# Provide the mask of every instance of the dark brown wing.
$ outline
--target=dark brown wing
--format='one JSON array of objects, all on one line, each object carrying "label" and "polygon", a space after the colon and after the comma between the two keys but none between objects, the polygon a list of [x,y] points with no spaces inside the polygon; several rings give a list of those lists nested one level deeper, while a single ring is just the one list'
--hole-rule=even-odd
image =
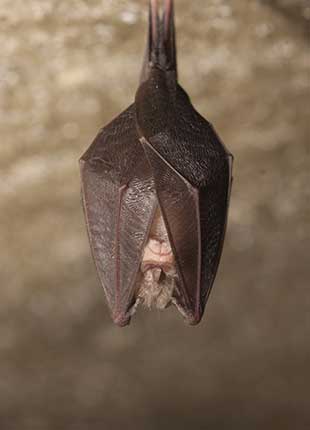
[{"label": "dark brown wing", "polygon": [[194,324],[200,321],[216,274],[221,254],[226,227],[231,183],[231,156],[226,150],[211,125],[194,110],[183,90],[179,87],[176,103],[164,112],[165,118],[159,119],[163,124],[159,133],[154,134],[154,121],[148,125],[148,116],[137,116],[141,132],[144,136],[142,142],[153,172],[156,190],[175,257],[180,283],[179,305],[183,310],[189,321]]},{"label": "dark brown wing", "polygon": [[135,122],[135,108],[133,104],[130,107],[104,128],[100,132],[93,143],[80,160],[81,166],[82,189],[83,203],[89,237],[94,259],[100,280],[105,291],[114,321],[121,326],[129,323],[130,317],[129,311],[134,301],[134,290],[141,260],[143,248],[157,203],[153,181],[148,163],[136,133]]}]

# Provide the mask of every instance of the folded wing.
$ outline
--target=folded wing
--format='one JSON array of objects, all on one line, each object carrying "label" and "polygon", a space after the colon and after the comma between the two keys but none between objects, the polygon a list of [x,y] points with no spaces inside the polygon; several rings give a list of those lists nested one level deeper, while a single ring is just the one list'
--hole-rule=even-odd
[{"label": "folded wing", "polygon": [[179,304],[184,310],[188,320],[194,324],[199,322],[201,318],[216,275],[221,254],[226,227],[231,183],[231,174],[232,156],[228,153],[211,125],[194,110],[183,90],[179,87],[176,103],[169,108],[162,123],[164,124],[159,133],[154,133],[154,124],[147,125],[145,118],[141,118],[141,131],[144,135],[141,141],[151,166],[155,181],[155,186],[171,244],[174,252],[180,283],[180,291]]},{"label": "folded wing", "polygon": [[93,143],[80,160],[81,168],[83,204],[91,247],[98,274],[102,285],[105,291],[114,321],[120,325],[128,325],[130,318],[130,309],[134,302],[134,292],[139,270],[144,245],[157,204],[153,181],[148,163],[136,132],[135,123],[135,107],[132,105],[107,126],[101,130]]}]

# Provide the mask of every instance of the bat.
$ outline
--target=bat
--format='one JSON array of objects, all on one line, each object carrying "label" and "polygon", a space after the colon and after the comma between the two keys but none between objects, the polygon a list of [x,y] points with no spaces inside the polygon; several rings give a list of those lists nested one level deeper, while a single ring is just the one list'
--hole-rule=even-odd
[{"label": "bat", "polygon": [[222,251],[226,227],[232,180],[232,166],[233,156],[227,150],[211,124],[194,109],[188,96],[178,82],[173,0],[164,0],[164,14],[159,13],[158,1],[150,0],[147,45],[139,86],[133,103],[110,123],[100,130],[93,143],[80,159],[83,206],[93,259],[111,311],[112,318],[117,325],[124,326],[129,323],[139,304],[164,309],[173,304],[189,324],[194,325],[200,322],[216,275]]}]

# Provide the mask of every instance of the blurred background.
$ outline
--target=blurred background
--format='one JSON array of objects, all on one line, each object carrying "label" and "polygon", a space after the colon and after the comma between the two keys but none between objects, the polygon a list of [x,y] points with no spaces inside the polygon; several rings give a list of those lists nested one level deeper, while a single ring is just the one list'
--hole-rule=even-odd
[{"label": "blurred background", "polygon": [[309,185],[310,5],[308,0],[245,0],[176,0],[180,80],[198,110],[212,122],[235,158],[233,191],[227,236],[221,265],[202,323],[196,327],[188,327],[174,308],[161,312],[140,309],[128,328],[118,329],[112,323],[90,254],[81,206],[78,160],[100,128],[131,103],[137,86],[146,35],[147,1],[129,0],[0,0],[0,286],[0,427],[4,430],[119,429],[154,430],[193,429],[300,430],[310,428],[309,393],[310,326]]}]

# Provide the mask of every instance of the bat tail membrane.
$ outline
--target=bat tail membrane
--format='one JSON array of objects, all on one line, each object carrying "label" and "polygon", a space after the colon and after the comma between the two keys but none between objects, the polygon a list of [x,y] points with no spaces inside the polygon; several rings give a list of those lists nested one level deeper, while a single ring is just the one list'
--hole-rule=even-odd
[{"label": "bat tail membrane", "polygon": [[140,79],[140,84],[148,79],[150,70],[153,67],[157,67],[163,70],[163,71],[173,73],[177,79],[176,39],[175,35],[174,12],[174,5],[173,0],[164,0],[163,4],[164,8],[162,17],[160,17],[159,10],[159,4],[158,0],[150,0],[149,13],[149,18],[147,44],[142,71]]}]

